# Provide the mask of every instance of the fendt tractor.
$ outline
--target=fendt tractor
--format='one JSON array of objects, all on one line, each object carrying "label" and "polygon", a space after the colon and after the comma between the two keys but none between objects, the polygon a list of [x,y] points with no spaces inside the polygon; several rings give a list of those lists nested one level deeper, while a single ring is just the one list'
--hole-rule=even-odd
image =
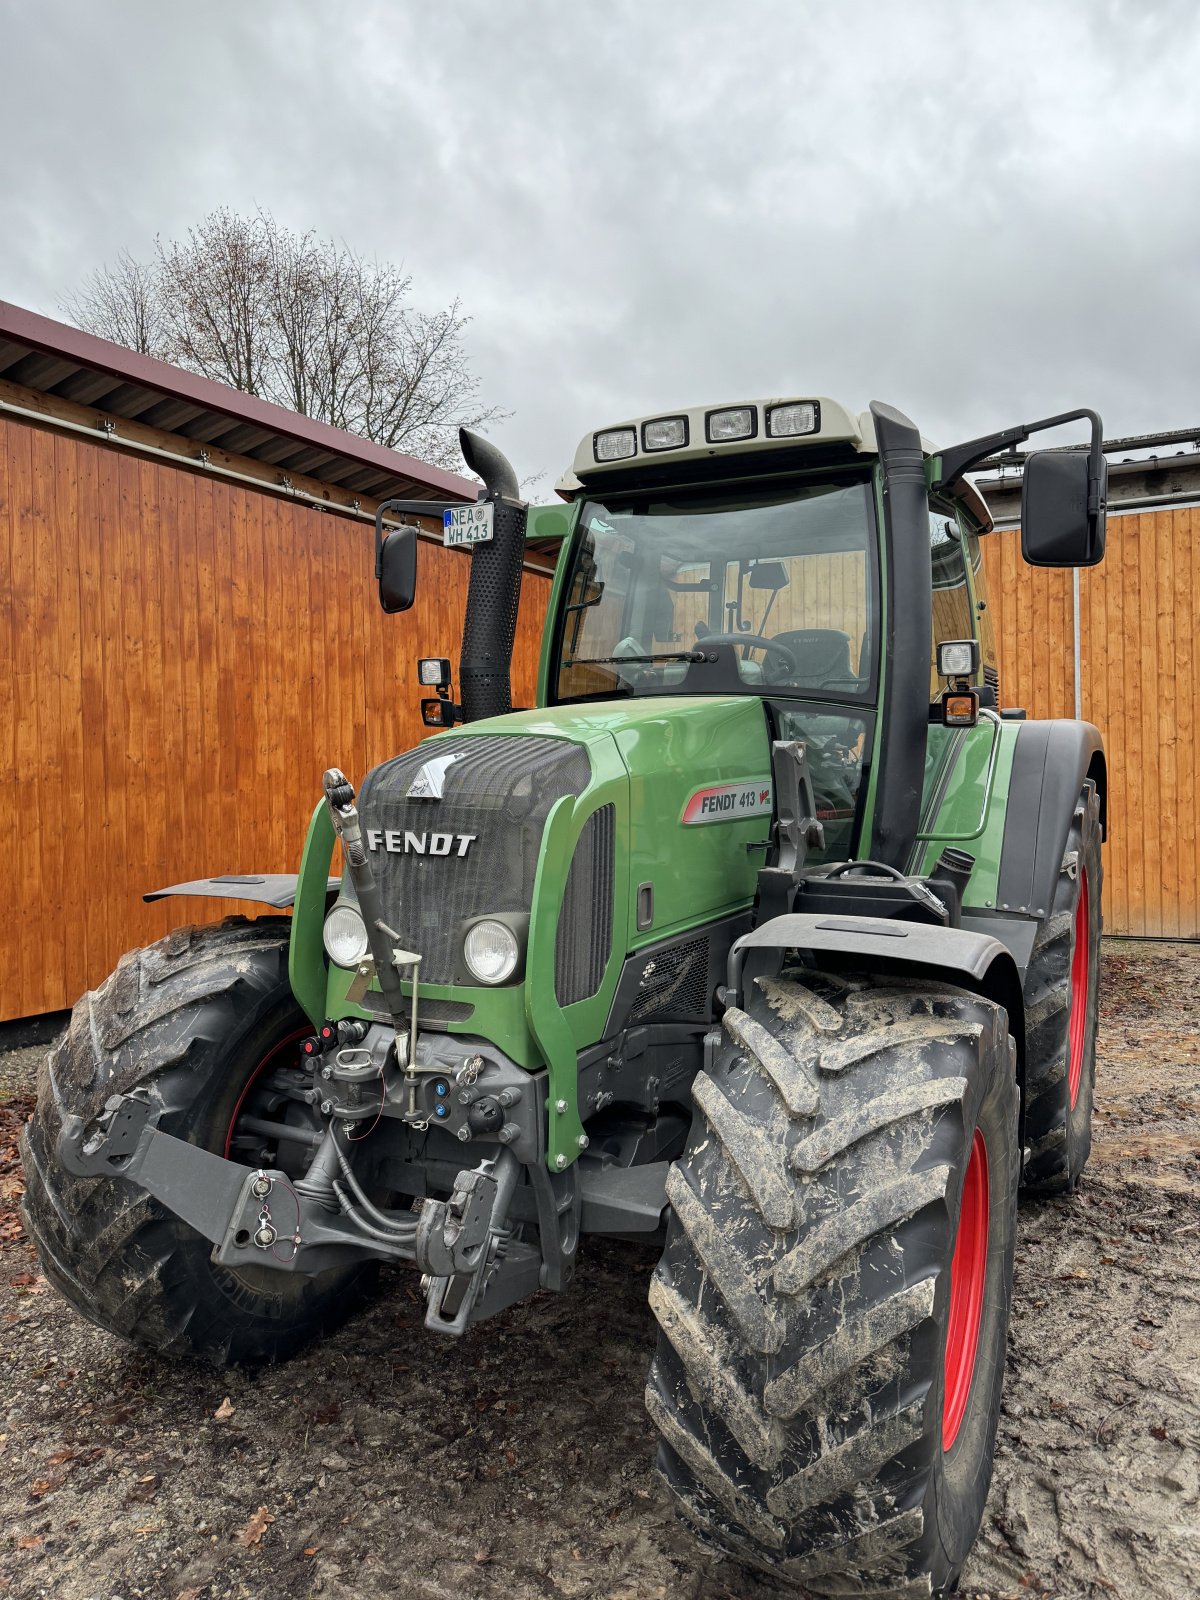
[{"label": "fendt tractor", "polygon": [[[931,1594],[952,1589],[978,1530],[989,1483],[1005,1361],[1018,1189],[1070,1191],[1090,1153],[1107,766],[1096,728],[1003,708],[980,549],[991,519],[967,472],[989,456],[1073,419],[1091,425],[1088,447],[1042,449],[1024,460],[1021,538],[1027,563],[1089,566],[1103,557],[1107,471],[1098,416],[1076,411],[936,451],[895,408],[786,397],[647,416],[587,434],[552,506],[526,506],[513,470],[491,443],[464,433],[464,458],[484,484],[476,504],[442,508],[446,543],[473,546],[457,690],[445,656],[418,661],[427,739],[360,778],[325,772],[297,876],[227,875],[158,892],[256,900],[277,913],[179,930],[124,959],[76,1011],[45,1065],[26,1143],[28,1224],[49,1280],[88,1318],[144,1347],[219,1363],[273,1362],[342,1320],[368,1291],[379,1261],[419,1273],[427,1330],[457,1337],[536,1292],[567,1290],[585,1234],[660,1247],[648,1294],[658,1333],[645,1396],[665,1485],[702,1538],[810,1593]],[[524,563],[557,549],[534,708],[511,709],[510,669]],[[376,519],[376,579],[386,612],[413,604],[422,502],[391,502]]]}]

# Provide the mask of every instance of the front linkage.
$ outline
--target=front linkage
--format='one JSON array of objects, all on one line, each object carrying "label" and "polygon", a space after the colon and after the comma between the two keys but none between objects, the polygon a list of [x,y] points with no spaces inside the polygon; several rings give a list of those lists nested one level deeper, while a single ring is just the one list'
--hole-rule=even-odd
[{"label": "front linkage", "polygon": [[[353,788],[336,768],[325,774],[325,796],[370,936],[371,952],[360,973],[364,986],[376,973],[393,1024],[329,1023],[302,1047],[312,1080],[300,1093],[324,1123],[305,1176],[293,1179],[277,1168],[248,1169],[159,1129],[162,1109],[144,1089],[111,1098],[91,1129],[79,1115],[65,1114],[57,1148],[65,1169],[82,1178],[121,1176],[143,1189],[213,1244],[212,1260],[231,1269],[255,1265],[312,1276],[349,1261],[371,1258],[410,1263],[420,1271],[427,1301],[426,1326],[455,1336],[541,1287],[561,1289],[570,1277],[578,1235],[580,1204],[575,1173],[549,1173],[545,1163],[545,1133],[537,1108],[544,1098],[545,1074],[530,1075],[493,1051],[463,1053],[462,1041],[417,1031],[419,954],[403,950],[380,916],[378,893],[362,842]],[[360,1146],[384,1118],[400,1123],[418,1137],[435,1124],[465,1143],[495,1143],[499,1148],[472,1168],[447,1173],[448,1200],[426,1199],[418,1213],[385,1209],[372,1200],[356,1167]],[[521,1220],[536,1222],[540,1246],[521,1239],[513,1210],[519,1187]],[[400,971],[412,972],[411,1003],[402,990]]]}]

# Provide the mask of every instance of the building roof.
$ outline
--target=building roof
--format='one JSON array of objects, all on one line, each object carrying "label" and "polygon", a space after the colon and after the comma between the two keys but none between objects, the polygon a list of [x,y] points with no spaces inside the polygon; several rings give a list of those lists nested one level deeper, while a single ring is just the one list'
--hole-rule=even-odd
[{"label": "building roof", "polygon": [[22,387],[99,410],[114,418],[135,421],[199,444],[257,460],[284,473],[304,474],[349,494],[377,498],[476,499],[476,483],[349,433],[0,300],[0,377]]}]

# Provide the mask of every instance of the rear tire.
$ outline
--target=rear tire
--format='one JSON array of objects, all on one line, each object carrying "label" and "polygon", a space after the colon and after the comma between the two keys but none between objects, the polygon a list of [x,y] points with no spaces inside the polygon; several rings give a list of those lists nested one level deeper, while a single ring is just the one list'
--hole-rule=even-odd
[{"label": "rear tire", "polygon": [[953,1584],[976,1535],[988,1490],[1003,1375],[1012,1272],[1018,1169],[1015,1052],[1003,1010],[964,992],[927,983],[874,982],[803,972],[799,981],[764,982],[724,1019],[726,1038],[712,1069],[695,1080],[697,1110],[687,1151],[670,1172],[668,1238],[650,1293],[661,1331],[647,1390],[647,1408],[661,1435],[659,1467],[689,1521],[726,1551],[818,1594],[939,1594]]},{"label": "rear tire", "polygon": [[[68,1173],[57,1160],[56,1144],[64,1111],[93,1119],[110,1096],[139,1087],[148,1091],[162,1130],[228,1158],[258,1164],[255,1137],[237,1132],[256,1082],[285,1060],[288,1047],[313,1030],[292,996],[287,974],[288,920],[234,918],[216,927],[180,929],[150,947],[125,955],[110,978],[76,1004],[69,1028],[41,1068],[37,1106],[21,1142],[27,1180],[24,1220],[48,1279],[83,1315],[111,1332],[156,1351],[191,1355],[218,1366],[278,1361],[341,1320],[360,1303],[373,1275],[369,1266],[334,1269],[313,1278],[262,1267],[232,1270],[211,1261],[212,1245],[134,1184],[120,1178],[83,1179]],[[281,1163],[303,1159],[307,1146],[287,1139],[279,1145]],[[303,1126],[298,1107],[286,1113]]]},{"label": "rear tire", "polygon": [[1073,1191],[1088,1160],[1091,1146],[1098,1016],[1103,877],[1099,804],[1095,783],[1086,782],[1076,808],[1050,914],[1039,931],[1026,976],[1026,1141],[1031,1151],[1024,1178],[1027,1188],[1047,1195]]}]

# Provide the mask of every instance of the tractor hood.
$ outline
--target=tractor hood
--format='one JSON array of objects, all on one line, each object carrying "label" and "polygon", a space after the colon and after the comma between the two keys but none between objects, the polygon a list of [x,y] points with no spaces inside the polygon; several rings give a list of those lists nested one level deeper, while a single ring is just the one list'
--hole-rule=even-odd
[{"label": "tractor hood", "polygon": [[[588,904],[633,901],[640,886],[649,885],[652,916],[631,906],[626,925],[614,925],[612,943],[626,951],[753,899],[757,863],[745,846],[766,836],[771,814],[769,739],[758,699],[675,697],[540,709],[491,718],[432,738],[367,775],[359,802],[384,900],[409,948],[422,951],[428,982],[464,981],[458,958],[461,925],[472,917],[530,911],[546,825],[556,805],[572,811],[575,835],[598,855],[587,869],[576,849],[571,873],[585,877]],[[589,926],[571,875],[560,887],[564,900],[563,935],[574,917],[573,941],[610,943],[606,932]],[[603,964],[598,957],[558,993],[559,1004],[572,1004],[595,992]],[[617,805],[631,819],[615,833]],[[586,826],[593,813],[612,807],[606,815]]]}]

